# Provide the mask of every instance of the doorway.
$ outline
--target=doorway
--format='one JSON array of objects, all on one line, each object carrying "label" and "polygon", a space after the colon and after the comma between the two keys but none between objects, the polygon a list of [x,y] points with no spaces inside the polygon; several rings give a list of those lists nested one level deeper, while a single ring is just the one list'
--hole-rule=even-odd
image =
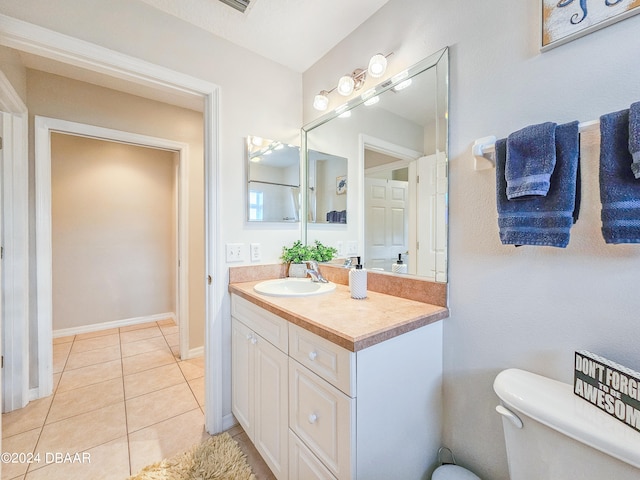
[{"label": "doorway", "polygon": [[[222,322],[224,290],[221,283],[225,277],[224,264],[221,260],[218,208],[218,103],[219,87],[212,83],[101,47],[14,19],[4,18],[0,44],[90,71],[142,86],[148,89],[202,102],[204,122],[205,208],[206,277],[205,282],[205,369],[206,373],[205,394],[205,424],[208,432],[215,433],[223,430]],[[27,338],[29,330],[28,315],[20,314],[5,318],[5,332],[10,329],[20,338]],[[12,179],[18,185],[27,185],[28,173],[26,149],[18,158],[19,162]],[[28,262],[28,239],[21,230],[11,237],[19,244],[20,262]],[[16,349],[12,361],[26,368],[30,361],[20,361],[25,349]],[[28,282],[28,271],[20,272],[19,287]],[[26,402],[27,391],[18,392],[17,403]],[[19,381],[27,386],[28,372],[22,371]],[[26,145],[26,127],[22,135],[22,145]]]},{"label": "doorway", "polygon": [[[52,228],[52,175],[51,170],[52,146],[52,135],[64,134],[165,150],[174,152],[178,155],[176,190],[177,188],[177,218],[176,253],[179,260],[187,259],[188,232],[187,225],[187,191],[188,187],[187,166],[187,153],[188,145],[178,142],[72,122],[37,116],[35,120],[35,138],[36,194],[39,200],[36,205],[36,241],[38,325],[38,366],[39,378],[37,398],[51,395],[53,388],[53,354],[52,349],[53,329],[53,275]],[[180,353],[182,358],[188,357],[188,311],[186,297],[188,290],[188,263],[184,260],[176,278],[176,314],[180,329]],[[108,327],[112,328],[136,321],[129,318],[124,322],[117,320],[109,322]]]}]

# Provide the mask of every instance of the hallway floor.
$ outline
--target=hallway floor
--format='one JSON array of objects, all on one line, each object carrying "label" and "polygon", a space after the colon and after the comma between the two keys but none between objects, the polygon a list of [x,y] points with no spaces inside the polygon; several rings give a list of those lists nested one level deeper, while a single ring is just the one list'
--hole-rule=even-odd
[{"label": "hallway floor", "polygon": [[[15,463],[2,461],[2,479],[34,480],[39,479],[87,479],[124,480],[147,465],[186,450],[209,436],[204,430],[204,366],[203,357],[182,361],[178,357],[178,328],[172,320],[160,321],[54,339],[54,395],[31,402],[25,408],[2,415],[2,452],[39,455],[39,462],[25,463],[25,456]],[[257,478],[266,480],[274,478],[240,427],[234,427],[229,432],[245,452]]]}]

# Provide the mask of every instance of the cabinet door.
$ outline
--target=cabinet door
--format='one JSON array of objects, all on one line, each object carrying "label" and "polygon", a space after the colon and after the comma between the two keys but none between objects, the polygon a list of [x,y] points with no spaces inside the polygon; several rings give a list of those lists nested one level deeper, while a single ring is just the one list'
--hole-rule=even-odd
[{"label": "cabinet door", "polygon": [[257,341],[252,331],[243,324],[232,317],[232,411],[235,417],[250,438],[254,437],[254,382],[254,349],[251,341]]},{"label": "cabinet door", "polygon": [[255,403],[254,432],[253,443],[278,480],[286,480],[288,476],[288,358],[285,354],[261,337],[257,336],[257,340],[254,345],[255,367]]}]

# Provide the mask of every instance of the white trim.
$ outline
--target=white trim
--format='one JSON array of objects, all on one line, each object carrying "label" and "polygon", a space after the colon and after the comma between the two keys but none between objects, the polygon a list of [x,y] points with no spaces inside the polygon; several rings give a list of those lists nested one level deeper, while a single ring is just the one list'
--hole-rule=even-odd
[{"label": "white trim", "polygon": [[62,329],[53,330],[53,338],[57,338],[105,330],[136,325],[140,324],[160,321],[168,319],[176,320],[176,316],[174,312],[163,313],[150,315],[112,321]]},{"label": "white trim", "polygon": [[[205,427],[210,434],[221,432],[223,426],[222,403],[224,397],[222,375],[222,333],[224,286],[224,263],[221,258],[219,218],[218,212],[219,196],[219,87],[212,83],[147,62],[4,15],[0,15],[0,44],[9,47],[109,75],[153,88],[203,98],[204,107],[204,157],[206,190],[206,268],[205,275],[211,275],[214,281],[206,287],[205,340]],[[29,216],[25,213],[24,220]],[[27,167],[25,154],[24,161]]]},{"label": "white trim", "polygon": [[28,403],[29,385],[29,232],[28,149],[28,115],[27,108],[5,75],[0,71],[0,108],[3,117],[1,134],[4,141],[2,173],[2,221],[4,256],[2,273],[3,303],[3,327],[2,350],[5,358],[2,383],[2,411],[7,412],[23,407]]},{"label": "white trim", "polygon": [[219,112],[220,104],[218,88],[205,97],[204,106],[204,123],[205,133],[204,137],[205,163],[205,218],[217,220],[207,222],[205,235],[207,240],[207,246],[205,254],[205,275],[211,276],[212,284],[207,283],[206,294],[205,343],[205,424],[209,433],[217,433],[223,431],[223,342],[222,333],[224,294],[224,286],[227,282],[226,264],[222,260],[222,253],[219,218],[220,193],[219,130]]},{"label": "white trim", "polygon": [[222,426],[223,430],[224,431],[228,430],[236,425],[238,425],[238,423],[236,419],[233,415],[234,414],[229,414],[224,416],[222,421],[223,427]]},{"label": "white trim", "polygon": [[177,258],[182,259],[183,266],[178,269],[177,307],[180,324],[180,356],[186,355],[188,350],[188,328],[189,324],[187,296],[189,291],[188,280],[188,144],[171,140],[47,117],[35,116],[34,123],[36,208],[35,213],[37,289],[36,297],[38,316],[38,360],[40,398],[52,394],[53,382],[53,355],[51,342],[53,325],[52,259],[51,198],[51,132],[55,132],[177,152],[179,156],[178,167],[178,233]]},{"label": "white trim", "polygon": [[200,357],[204,355],[204,346],[200,346],[189,350],[186,356],[182,358],[181,359],[181,360],[185,360]]}]

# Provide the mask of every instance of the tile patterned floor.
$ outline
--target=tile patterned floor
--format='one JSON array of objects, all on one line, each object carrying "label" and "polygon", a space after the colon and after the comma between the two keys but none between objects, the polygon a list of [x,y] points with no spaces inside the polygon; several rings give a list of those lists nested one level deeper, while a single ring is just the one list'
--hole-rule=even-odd
[{"label": "tile patterned floor", "polygon": [[[204,429],[204,366],[202,357],[183,361],[178,359],[178,328],[172,319],[54,339],[54,395],[31,402],[25,408],[2,415],[2,452],[38,456],[39,462],[2,463],[2,479],[34,480],[41,479],[88,479],[123,480],[149,464],[181,452],[209,436]],[[275,479],[239,426],[228,431],[238,441],[259,480]],[[67,453],[80,455],[64,458]]]}]

